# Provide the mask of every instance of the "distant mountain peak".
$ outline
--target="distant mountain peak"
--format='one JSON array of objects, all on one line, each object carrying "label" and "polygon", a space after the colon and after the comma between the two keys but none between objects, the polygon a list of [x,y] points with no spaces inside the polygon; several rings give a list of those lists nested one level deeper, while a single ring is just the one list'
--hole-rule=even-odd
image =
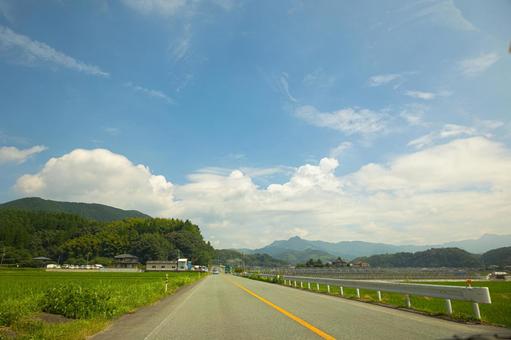
[{"label": "distant mountain peak", "polygon": [[289,258],[298,259],[302,259],[307,256],[311,256],[327,258],[329,256],[332,258],[340,257],[344,259],[349,259],[380,254],[393,254],[402,252],[415,253],[413,252],[424,251],[433,248],[459,248],[474,254],[481,254],[489,250],[502,247],[511,246],[511,235],[498,235],[487,233],[476,239],[464,240],[440,244],[418,245],[398,245],[360,241],[350,241],[330,242],[318,240],[314,241],[303,239],[298,236],[293,236],[286,240],[276,240],[269,245],[253,251],[260,253],[265,253],[279,259],[283,259],[289,262],[294,262]]}]

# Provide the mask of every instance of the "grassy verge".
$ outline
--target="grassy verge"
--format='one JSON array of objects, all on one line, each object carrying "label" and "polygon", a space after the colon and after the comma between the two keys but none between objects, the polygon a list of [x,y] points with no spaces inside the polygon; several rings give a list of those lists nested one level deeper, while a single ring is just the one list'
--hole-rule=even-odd
[{"label": "grassy verge", "polygon": [[[511,282],[483,281],[475,281],[472,285],[476,287],[488,287],[492,300],[492,304],[480,304],[482,322],[495,325],[511,328]],[[430,315],[448,317],[445,310],[445,300],[436,298],[423,297],[417,296],[411,296],[411,300],[412,308]],[[360,300],[367,302],[376,303],[380,303],[393,306],[400,308],[406,308],[405,296],[401,294],[382,292],[382,301],[378,302],[377,293],[375,291],[360,289]],[[452,300],[453,314],[452,319],[460,321],[478,321],[473,318],[471,302],[459,301]],[[319,285],[319,293],[340,296],[340,287],[330,286],[330,293],[328,293],[326,285]],[[344,288],[344,298],[357,299],[356,289]],[[430,284],[464,286],[465,282],[426,282]],[[256,277],[252,276],[250,278],[273,283],[282,284],[284,282],[275,280]],[[309,290],[306,282],[301,289],[298,283],[297,289]],[[318,291],[315,283],[311,283],[311,291]]]},{"label": "grassy verge", "polygon": [[199,279],[199,273],[169,273],[168,292],[164,291],[165,273],[111,273],[91,272],[87,273],[67,272],[47,272],[39,270],[0,270],[0,339],[12,337],[31,339],[82,339],[97,332],[103,328],[113,319],[123,314],[132,312],[139,307],[152,303],[174,292],[179,287],[193,282]]}]

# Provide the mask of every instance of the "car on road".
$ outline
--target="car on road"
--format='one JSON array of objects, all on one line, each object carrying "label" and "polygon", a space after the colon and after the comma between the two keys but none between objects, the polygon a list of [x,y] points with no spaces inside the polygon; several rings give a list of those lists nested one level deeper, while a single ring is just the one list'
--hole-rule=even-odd
[{"label": "car on road", "polygon": [[219,270],[215,268],[214,270],[213,268],[212,274],[216,275],[219,274]]}]

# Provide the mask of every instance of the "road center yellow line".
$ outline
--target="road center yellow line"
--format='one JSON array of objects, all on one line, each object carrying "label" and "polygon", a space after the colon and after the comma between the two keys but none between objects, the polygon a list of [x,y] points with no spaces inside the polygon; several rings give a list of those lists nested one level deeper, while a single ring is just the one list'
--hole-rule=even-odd
[{"label": "road center yellow line", "polygon": [[255,293],[242,285],[230,280],[229,281],[233,284],[246,292],[256,298],[275,309],[288,317],[316,334],[324,339],[335,340],[335,338],[319,329],[291,313],[260,296]]}]

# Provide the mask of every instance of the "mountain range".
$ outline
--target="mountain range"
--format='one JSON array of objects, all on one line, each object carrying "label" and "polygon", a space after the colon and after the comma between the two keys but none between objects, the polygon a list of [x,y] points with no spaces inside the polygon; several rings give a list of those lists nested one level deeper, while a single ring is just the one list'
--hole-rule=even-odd
[{"label": "mountain range", "polygon": [[30,197],[16,200],[1,204],[0,205],[0,209],[17,209],[31,211],[36,211],[53,212],[74,214],[89,219],[106,222],[128,218],[148,218],[151,217],[136,210],[125,210],[101,204],[93,203],[82,203],[55,201],[43,199],[38,197]]},{"label": "mountain range", "polygon": [[270,255],[275,258],[286,261],[293,264],[305,262],[310,258],[325,260],[332,259],[338,257],[349,260],[360,257],[365,257],[378,254],[391,254],[403,252],[410,252],[412,253],[433,248],[459,248],[471,253],[477,254],[481,254],[492,249],[509,246],[511,246],[511,235],[503,235],[485,234],[478,239],[472,239],[440,244],[424,245],[397,245],[359,241],[343,241],[335,243],[323,241],[316,241],[306,240],[296,236],[286,240],[278,240],[265,247],[253,250],[249,249],[240,249],[245,253],[261,253]]}]

